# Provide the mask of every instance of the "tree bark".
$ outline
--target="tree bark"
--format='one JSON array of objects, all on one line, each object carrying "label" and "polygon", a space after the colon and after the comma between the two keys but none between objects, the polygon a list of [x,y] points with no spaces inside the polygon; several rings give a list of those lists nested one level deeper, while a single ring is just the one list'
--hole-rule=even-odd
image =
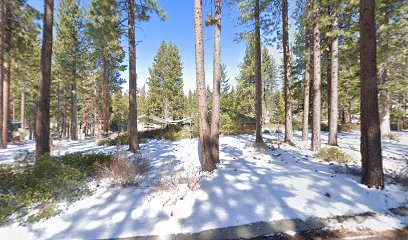
[{"label": "tree bark", "polygon": [[[15,103],[13,100],[10,104],[11,112],[11,122],[15,122],[16,121],[15,108]],[[14,96],[11,98],[14,99]]]},{"label": "tree bark", "polygon": [[402,99],[403,111],[402,122],[403,120],[402,124],[402,128],[404,131],[405,127],[406,118],[407,106],[407,95],[405,94],[403,94]]},{"label": "tree bark", "polygon": [[[10,57],[9,50],[6,50],[6,58],[3,62],[4,69],[3,88],[3,97],[2,104],[3,102],[2,130],[2,140],[3,148],[7,148],[8,143],[10,139],[10,134],[9,130],[10,122],[10,82],[11,74]],[[6,40],[6,46],[8,46],[8,41]],[[6,38],[7,40],[7,35],[6,33]]]},{"label": "tree bark", "polygon": [[21,99],[20,112],[20,116],[21,128],[24,129],[26,128],[25,117],[25,85],[23,84],[22,88]]},{"label": "tree bark", "polygon": [[10,94],[11,72],[11,53],[10,55],[11,50],[12,28],[12,12],[9,6],[5,5],[5,10],[4,14],[5,20],[5,29],[4,50],[4,54],[5,58],[3,60],[3,72],[4,70],[3,79],[3,98],[2,102],[3,106],[2,129],[2,140],[3,148],[7,148],[8,143],[10,140],[11,135],[10,131],[10,121],[11,117],[10,112],[11,107],[10,102]]},{"label": "tree bark", "polygon": [[[384,88],[379,91],[379,111],[380,125],[381,133],[382,137],[387,137],[389,136],[391,132],[390,125],[390,94],[388,90]],[[387,69],[384,67],[383,71],[380,78],[381,80],[381,87],[384,87],[384,85],[388,80],[388,76]]]},{"label": "tree bark", "polygon": [[51,74],[52,45],[53,18],[53,14],[54,0],[45,0],[44,12],[43,33],[43,37],[41,53],[41,74],[39,83],[38,98],[38,105],[36,119],[36,152],[37,156],[41,156],[50,153],[50,96]]},{"label": "tree bark", "polygon": [[256,143],[263,143],[262,132],[262,125],[261,121],[262,115],[262,84],[261,61],[261,54],[260,31],[260,12],[259,0],[255,0],[255,73],[256,83],[255,87],[256,103],[255,107],[256,109]]},{"label": "tree bark", "polygon": [[211,148],[210,129],[208,121],[208,111],[206,99],[205,75],[204,68],[204,53],[203,30],[202,3],[202,0],[194,0],[194,17],[195,39],[196,70],[196,80],[198,99],[199,121],[199,125],[200,143],[202,160],[202,171],[212,171],[216,168],[215,163],[213,160]]},{"label": "tree bark", "polygon": [[291,90],[292,86],[292,81],[290,73],[290,55],[289,46],[288,23],[288,0],[282,0],[282,18],[283,40],[283,53],[284,71],[284,75],[285,109],[285,142],[293,142],[292,116],[292,94]]},{"label": "tree bark", "polygon": [[330,66],[331,72],[330,72],[329,105],[329,117],[328,115],[329,128],[328,145],[335,146],[337,145],[338,118],[338,58],[338,38],[337,34],[338,28],[338,16],[339,8],[340,7],[336,6],[332,14],[333,19],[332,26],[332,31],[336,32],[336,36],[331,39],[330,44],[331,42],[330,53]]},{"label": "tree bark", "polygon": [[[78,140],[78,119],[77,98],[77,80],[78,76],[77,71],[77,57],[79,53],[77,35],[77,30],[75,27],[75,29],[72,33],[72,38],[74,39],[75,53],[74,53],[72,65],[73,65],[72,71],[72,75],[71,96],[71,117],[70,115],[71,127],[70,131],[71,133],[71,140]],[[75,8],[74,12],[75,16],[77,14],[77,10]]]},{"label": "tree bark", "polygon": [[378,87],[376,61],[376,40],[375,17],[375,2],[371,0],[360,0],[360,60],[361,96],[361,145],[362,167],[362,177],[361,182],[369,187],[384,189],[384,178],[382,162],[381,143],[381,137],[379,117],[378,106]]},{"label": "tree bark", "polygon": [[136,152],[139,148],[138,140],[137,121],[137,86],[136,63],[136,51],[135,30],[134,0],[128,0],[128,20],[129,54],[129,109],[130,113],[129,132],[129,151]]},{"label": "tree bark", "polygon": [[33,120],[32,119],[29,123],[29,140],[33,140],[34,136],[33,136],[34,134],[33,133],[35,128],[35,124]]},{"label": "tree bark", "polygon": [[[71,137],[70,135],[71,140],[76,140],[78,139],[77,120],[77,96],[76,81],[75,79],[73,83],[71,86],[71,112],[70,117],[71,127],[70,131],[71,133]],[[74,77],[76,75],[75,73]]]},{"label": "tree bark", "polygon": [[220,116],[220,101],[221,95],[220,91],[221,77],[221,0],[215,0],[215,16],[216,22],[214,32],[214,47],[213,86],[212,112],[211,129],[211,146],[213,159],[217,164],[219,161],[219,138]]},{"label": "tree bark", "polygon": [[110,106],[109,99],[109,79],[107,75],[107,68],[105,56],[103,56],[103,71],[102,96],[103,100],[102,113],[102,134],[104,137],[108,136],[109,132],[109,110]]},{"label": "tree bark", "polygon": [[320,42],[319,17],[319,12],[317,4],[312,0],[314,12],[313,17],[313,33],[314,37],[313,42],[313,65],[314,69],[313,92],[313,100],[312,123],[312,136],[311,151],[317,151],[320,149],[321,145],[320,133],[321,129],[321,79]]},{"label": "tree bark", "polygon": [[5,48],[4,43],[5,31],[4,24],[5,26],[4,12],[5,8],[4,3],[3,1],[0,1],[0,146],[1,148],[5,148],[3,144],[3,124],[2,126],[3,118],[3,91],[4,71],[4,67],[3,69],[4,61],[4,56]]},{"label": "tree bark", "polygon": [[62,139],[66,139],[68,138],[67,129],[67,120],[68,116],[67,112],[68,104],[68,99],[66,95],[66,91],[64,89],[63,96],[64,101],[63,110],[62,128]]},{"label": "tree bark", "polygon": [[306,34],[305,45],[306,52],[305,61],[305,69],[304,90],[304,96],[303,117],[302,137],[302,141],[307,141],[308,139],[308,134],[309,114],[309,110],[310,90],[310,64],[310,56],[311,52],[310,45],[310,38],[308,34]]},{"label": "tree bark", "polygon": [[[382,72],[380,80],[379,103],[379,109],[380,125],[381,133],[382,137],[387,137],[391,134],[390,123],[390,94],[388,90],[386,85],[388,81],[387,61],[388,57],[388,48],[389,50],[388,42],[388,38],[387,33],[384,33],[384,40],[381,49],[383,56],[384,62],[382,65]],[[382,20],[383,24],[388,25],[389,19],[389,15],[387,9],[387,0],[381,0],[381,2],[384,7],[382,15]]]}]

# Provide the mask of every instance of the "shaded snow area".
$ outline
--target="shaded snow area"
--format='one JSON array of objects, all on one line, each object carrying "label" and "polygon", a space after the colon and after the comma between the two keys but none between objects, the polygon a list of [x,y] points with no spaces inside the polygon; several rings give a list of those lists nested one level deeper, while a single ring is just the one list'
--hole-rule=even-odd
[{"label": "shaded snow area", "polygon": [[[367,219],[359,225],[347,224],[337,224],[336,228],[356,229],[364,227],[382,230],[404,227],[408,225],[408,217],[403,217],[392,214],[388,209],[408,205],[408,195],[402,186],[392,184],[391,176],[405,167],[408,156],[408,133],[394,133],[400,137],[400,142],[390,141],[383,141],[384,166],[386,175],[386,186],[384,190],[369,189],[359,183],[360,177],[359,133],[339,133],[339,146],[355,158],[355,164],[331,164],[314,158],[313,153],[308,150],[309,146],[300,142],[299,132],[296,137],[297,147],[282,145],[280,149],[258,148],[253,146],[254,137],[246,135],[230,136],[222,136],[220,140],[220,156],[221,162],[213,173],[201,173],[197,139],[175,142],[159,140],[151,140],[141,146],[141,154],[149,159],[154,167],[146,176],[139,188],[111,188],[105,183],[92,183],[95,193],[71,205],[60,215],[37,223],[20,226],[16,223],[10,222],[0,226],[0,235],[2,239],[89,239],[171,234],[172,233],[191,233],[209,229],[246,224],[256,222],[298,218],[304,220],[312,216],[324,218],[370,212],[379,212],[377,216]],[[57,146],[66,145],[53,151],[60,153],[80,151],[98,151],[113,152],[117,147],[100,147],[91,142],[75,143],[55,142]],[[0,150],[0,162],[11,162],[21,147],[12,146],[7,150]],[[22,147],[31,151],[35,146],[31,143]],[[275,138],[276,135],[264,134],[265,140]],[[322,143],[327,142],[327,135],[323,134]]]}]

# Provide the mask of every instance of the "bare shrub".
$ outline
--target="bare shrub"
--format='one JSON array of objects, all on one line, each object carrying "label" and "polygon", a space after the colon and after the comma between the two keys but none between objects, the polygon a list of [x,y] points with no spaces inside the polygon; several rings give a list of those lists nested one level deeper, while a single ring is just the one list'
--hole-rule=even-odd
[{"label": "bare shrub", "polygon": [[199,187],[199,183],[203,176],[202,175],[200,169],[191,165],[192,164],[185,163],[178,168],[174,165],[173,161],[169,161],[168,168],[167,166],[167,171],[161,173],[159,179],[159,183],[155,190],[158,191],[164,191],[177,192],[180,188],[180,186],[184,185],[191,190],[195,190]]},{"label": "bare shrub", "polygon": [[168,163],[167,167],[161,171],[152,189],[155,193],[159,195],[163,206],[174,206],[178,201],[183,199],[186,195],[188,191],[193,191],[199,188],[201,179],[204,177],[199,167],[194,167],[191,163],[185,162],[181,164],[176,165],[171,159]]},{"label": "bare shrub", "polygon": [[102,164],[97,167],[98,176],[101,178],[108,179],[112,181],[112,185],[125,187],[134,186],[138,186],[143,177],[151,168],[150,162],[147,158],[137,154],[128,155],[125,153],[123,154],[118,154],[113,161],[107,164]]}]

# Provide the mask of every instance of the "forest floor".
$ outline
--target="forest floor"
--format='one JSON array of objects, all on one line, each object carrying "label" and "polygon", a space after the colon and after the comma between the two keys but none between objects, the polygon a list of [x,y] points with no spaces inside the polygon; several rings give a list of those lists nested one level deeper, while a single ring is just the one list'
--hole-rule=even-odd
[{"label": "forest floor", "polygon": [[[408,132],[394,133],[400,141],[384,140],[383,145],[384,170],[386,175],[386,186],[384,190],[369,189],[359,183],[360,177],[359,132],[339,133],[339,147],[353,157],[354,161],[347,163],[338,163],[328,162],[315,158],[313,152],[308,150],[309,145],[301,142],[298,132],[295,137],[296,146],[284,145],[272,148],[258,147],[253,144],[254,137],[248,135],[222,136],[220,140],[220,156],[221,162],[212,174],[200,172],[198,139],[176,141],[150,140],[141,146],[141,154],[149,159],[153,167],[137,188],[123,188],[111,187],[107,181],[91,182],[93,194],[65,207],[63,212],[57,216],[37,223],[21,225],[12,219],[0,226],[0,236],[4,239],[93,239],[156,235],[164,236],[179,233],[196,233],[207,230],[263,222],[276,222],[286,220],[306,222],[311,219],[338,219],[323,228],[332,230],[353,231],[365,230],[384,231],[408,227],[408,216],[393,213],[389,209],[400,207],[408,207],[407,187],[397,183],[399,174],[407,167],[408,157]],[[98,146],[92,141],[73,142],[54,141],[53,154],[62,154],[81,151],[93,152],[98,151],[115,153],[117,147]],[[34,142],[29,142],[21,146],[12,145],[6,150],[0,150],[0,164],[10,164],[20,152],[34,150]],[[367,215],[363,220],[344,221],[344,216],[356,216]],[[276,134],[264,134],[265,141],[276,139]],[[322,143],[327,142],[327,133],[322,134]],[[293,230],[287,230],[285,234],[294,235]],[[119,146],[120,151],[125,151],[127,146]]]}]

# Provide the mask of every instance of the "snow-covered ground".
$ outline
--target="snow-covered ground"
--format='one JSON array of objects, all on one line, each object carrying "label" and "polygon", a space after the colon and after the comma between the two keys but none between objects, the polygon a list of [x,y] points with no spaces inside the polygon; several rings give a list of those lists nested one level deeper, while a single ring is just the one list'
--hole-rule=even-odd
[{"label": "snow-covered ground", "polygon": [[[297,218],[304,220],[312,216],[322,218],[368,212],[380,212],[382,217],[377,219],[372,219],[364,226],[385,229],[399,228],[408,225],[408,217],[398,217],[389,213],[386,209],[408,205],[408,195],[403,187],[389,183],[389,178],[385,190],[369,189],[359,183],[360,177],[349,173],[345,170],[359,168],[359,133],[339,133],[339,146],[356,159],[355,164],[331,164],[313,158],[313,153],[308,150],[309,146],[300,142],[299,132],[297,136],[297,147],[285,145],[276,150],[259,148],[255,148],[253,144],[254,137],[246,135],[230,136],[222,136],[220,140],[220,156],[221,162],[212,174],[203,174],[199,172],[200,164],[197,139],[175,142],[159,140],[151,140],[142,146],[141,153],[150,159],[154,167],[144,180],[139,188],[109,188],[105,183],[100,183],[94,194],[71,205],[60,215],[38,223],[21,226],[11,221],[0,226],[0,235],[2,239],[88,239],[170,234],[184,232],[198,232],[203,230],[245,224],[255,222]],[[405,166],[408,157],[408,133],[396,133],[401,141],[383,141],[384,168],[387,176],[397,173]],[[55,142],[55,153],[82,151],[98,151],[113,152],[117,148],[96,146],[94,142]],[[11,146],[6,150],[0,150],[0,163],[11,163],[20,150],[34,150],[34,142],[21,146]],[[327,134],[322,135],[322,143],[327,142]],[[266,140],[277,136],[264,134]]]}]

